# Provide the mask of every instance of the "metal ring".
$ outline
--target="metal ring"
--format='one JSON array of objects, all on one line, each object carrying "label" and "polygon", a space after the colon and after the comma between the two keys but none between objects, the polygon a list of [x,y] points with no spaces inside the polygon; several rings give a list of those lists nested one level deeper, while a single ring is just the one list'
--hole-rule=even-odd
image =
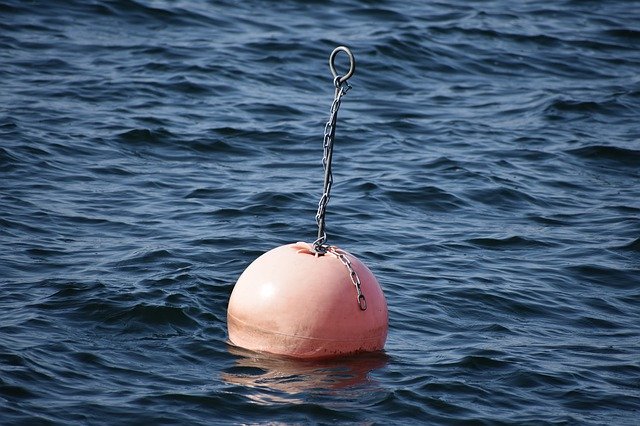
[{"label": "metal ring", "polygon": [[[347,47],[343,46],[339,46],[334,49],[330,55],[329,62],[330,67],[332,74],[335,79],[339,77],[338,84],[340,85],[348,80],[353,74],[355,70],[355,60],[353,55],[351,51]],[[335,59],[337,55],[340,51],[344,52],[348,55],[350,63],[350,67],[348,72],[343,76],[340,77],[339,76],[335,67]]]},{"label": "metal ring", "polygon": [[367,304],[364,295],[360,294],[358,297],[358,304],[361,310],[364,311],[367,309]]}]

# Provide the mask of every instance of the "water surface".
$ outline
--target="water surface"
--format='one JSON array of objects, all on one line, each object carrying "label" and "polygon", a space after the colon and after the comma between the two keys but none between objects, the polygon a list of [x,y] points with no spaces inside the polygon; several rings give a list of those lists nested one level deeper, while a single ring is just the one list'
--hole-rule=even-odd
[{"label": "water surface", "polygon": [[[281,423],[466,424],[637,424],[640,405],[640,76],[640,1],[419,2],[355,1],[305,2],[148,1],[116,0],[29,2],[6,0],[0,3],[0,408],[2,424],[190,424]],[[250,353],[227,345],[226,306],[235,280],[254,258],[277,245],[315,238],[314,216],[322,185],[322,135],[333,93],[327,57],[340,43],[351,47],[359,64],[340,111],[333,164],[335,182],[327,218],[329,241],[357,255],[377,275],[389,303],[390,329],[385,352],[325,362],[299,362]]]}]

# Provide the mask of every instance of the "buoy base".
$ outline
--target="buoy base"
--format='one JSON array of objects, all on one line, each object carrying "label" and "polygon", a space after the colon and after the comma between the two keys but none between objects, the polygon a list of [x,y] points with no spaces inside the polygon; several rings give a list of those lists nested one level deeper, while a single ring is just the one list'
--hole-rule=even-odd
[{"label": "buoy base", "polygon": [[299,358],[328,358],[364,352],[378,351],[384,348],[387,330],[378,330],[379,334],[370,338],[355,340],[349,340],[321,339],[312,337],[286,334],[279,334],[269,330],[264,330],[242,321],[232,315],[228,315],[228,325],[230,341],[233,345],[254,351],[271,353]]},{"label": "buoy base", "polygon": [[350,253],[340,251],[347,257],[359,279],[361,290],[366,299],[366,310],[362,310],[358,302],[357,293],[348,268],[332,253],[316,256],[308,243],[296,243],[278,247],[260,256],[245,270],[236,283],[230,299],[227,318],[229,339],[232,344],[246,349],[300,358],[327,358],[363,352],[379,351],[384,348],[388,329],[388,315],[386,301],[379,284],[369,269]]}]

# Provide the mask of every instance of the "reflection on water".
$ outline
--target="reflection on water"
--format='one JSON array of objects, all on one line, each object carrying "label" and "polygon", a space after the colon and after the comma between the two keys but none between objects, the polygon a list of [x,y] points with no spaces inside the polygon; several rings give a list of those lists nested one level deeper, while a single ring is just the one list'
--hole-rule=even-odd
[{"label": "reflection on water", "polygon": [[236,356],[235,365],[222,371],[221,376],[222,380],[229,384],[242,386],[255,392],[247,392],[247,396],[254,402],[262,404],[285,403],[300,403],[312,396],[334,395],[338,389],[343,398],[345,391],[368,392],[379,390],[380,387],[376,380],[370,377],[370,373],[385,366],[390,358],[383,352],[367,353],[348,357],[325,360],[302,360],[254,352],[233,346],[229,346],[230,353]]}]

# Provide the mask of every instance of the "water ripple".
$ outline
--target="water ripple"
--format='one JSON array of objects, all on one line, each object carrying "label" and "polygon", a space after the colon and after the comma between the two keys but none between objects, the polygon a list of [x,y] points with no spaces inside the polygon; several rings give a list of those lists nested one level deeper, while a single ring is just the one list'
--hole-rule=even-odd
[{"label": "water ripple", "polygon": [[[640,106],[637,2],[417,2],[306,2],[294,0],[263,5],[255,2],[106,0],[33,3],[11,0],[0,3],[0,99],[0,290],[0,423],[212,423],[315,423],[554,424],[635,424],[640,404],[638,359],[640,186],[637,113]],[[322,133],[334,92],[326,56],[338,43],[351,46],[359,65],[340,111],[333,162],[334,184],[327,216],[328,240],[359,256],[376,274],[389,301],[390,331],[385,352],[326,362],[303,362],[247,352],[226,342],[226,308],[235,280],[252,260],[275,245],[316,238],[315,214],[322,184]]]}]

